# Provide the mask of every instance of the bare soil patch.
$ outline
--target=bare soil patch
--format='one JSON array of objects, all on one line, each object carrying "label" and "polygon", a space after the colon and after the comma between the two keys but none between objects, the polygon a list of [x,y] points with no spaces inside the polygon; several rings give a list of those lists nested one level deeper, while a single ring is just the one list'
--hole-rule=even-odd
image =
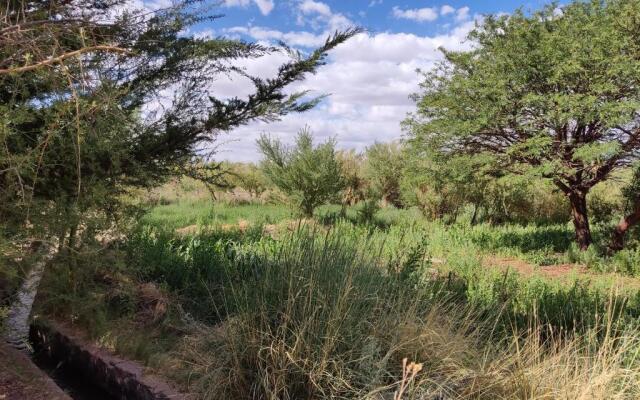
[{"label": "bare soil patch", "polygon": [[510,257],[504,257],[493,255],[483,257],[483,266],[487,267],[498,268],[504,270],[511,269],[522,275],[529,276],[538,275],[549,278],[556,278],[574,274],[585,275],[594,275],[583,264],[558,264],[542,266],[536,266],[518,258]]},{"label": "bare soil patch", "polygon": [[591,281],[600,280],[609,280],[614,287],[624,289],[640,289],[640,279],[619,274],[613,273],[598,273],[591,270],[585,265],[581,264],[571,264],[571,263],[537,266],[520,259],[513,257],[505,257],[494,255],[489,255],[484,257],[482,262],[484,267],[489,268],[497,268],[504,271],[511,270],[516,272],[523,276],[530,277],[537,276],[554,280],[561,280],[568,281],[574,278]]}]

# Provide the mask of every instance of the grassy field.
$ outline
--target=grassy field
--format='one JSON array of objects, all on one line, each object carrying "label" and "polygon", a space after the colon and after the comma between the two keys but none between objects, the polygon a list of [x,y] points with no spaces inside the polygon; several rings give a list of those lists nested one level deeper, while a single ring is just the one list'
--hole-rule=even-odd
[{"label": "grassy field", "polygon": [[572,244],[572,228],[564,225],[541,226],[446,224],[424,220],[416,210],[383,209],[368,217],[360,207],[321,206],[313,219],[297,220],[290,209],[281,205],[214,203],[207,199],[183,200],[155,206],[125,240],[100,253],[56,262],[45,278],[39,311],[85,328],[102,345],[142,361],[199,398],[311,399],[316,398],[365,399],[506,398],[637,398],[640,394],[639,331],[640,301],[634,250],[610,259],[576,252]]},{"label": "grassy field", "polygon": [[[95,345],[139,363],[192,399],[267,400],[467,400],[640,399],[640,0],[490,2],[412,7],[419,2],[325,2],[317,0],[10,1],[0,6],[0,83],[0,321],[14,345],[15,316],[59,324]],[[0,367],[0,400],[14,378]],[[54,353],[57,374],[73,358]],[[0,349],[0,363],[12,368],[12,355]],[[83,372],[104,378],[101,365]],[[234,14],[226,24],[217,9]],[[296,31],[285,33],[295,16]],[[68,380],[89,379],[80,372]]]},{"label": "grassy field", "polygon": [[237,224],[243,221],[253,224],[270,224],[294,218],[295,213],[287,207],[280,205],[249,204],[237,206],[221,203],[213,203],[210,199],[192,201],[186,200],[171,204],[154,207],[143,219],[143,223],[157,227],[168,229],[176,229],[194,225],[203,226],[216,226],[224,224]]}]

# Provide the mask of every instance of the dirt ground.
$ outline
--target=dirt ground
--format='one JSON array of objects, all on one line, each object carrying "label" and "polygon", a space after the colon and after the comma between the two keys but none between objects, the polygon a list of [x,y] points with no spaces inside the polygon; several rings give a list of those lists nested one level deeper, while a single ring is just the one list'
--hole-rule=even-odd
[{"label": "dirt ground", "polygon": [[4,343],[0,343],[0,400],[71,400],[49,377],[30,361],[28,356],[10,347]]},{"label": "dirt ground", "polygon": [[592,281],[605,279],[611,282],[615,287],[627,289],[640,289],[640,280],[635,278],[613,273],[596,273],[588,269],[585,265],[577,264],[559,264],[543,266],[538,267],[518,258],[508,257],[503,257],[492,255],[483,257],[483,265],[487,268],[498,268],[502,270],[509,270],[514,271],[524,276],[540,276],[547,279],[568,280],[575,278]]},{"label": "dirt ground", "polygon": [[485,256],[483,260],[483,265],[486,267],[491,267],[503,269],[512,269],[522,275],[529,276],[538,275],[549,278],[556,278],[565,276],[573,273],[582,275],[585,274],[590,274],[586,266],[578,264],[562,264],[550,265],[542,267],[537,267],[522,260],[517,258],[494,256]]}]

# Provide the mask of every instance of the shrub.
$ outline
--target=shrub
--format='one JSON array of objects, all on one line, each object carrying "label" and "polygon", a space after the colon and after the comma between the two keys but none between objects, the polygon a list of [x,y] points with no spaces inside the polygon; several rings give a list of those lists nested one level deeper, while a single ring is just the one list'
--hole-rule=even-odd
[{"label": "shrub", "polygon": [[403,206],[400,189],[400,184],[403,174],[405,160],[400,146],[397,142],[385,143],[381,143],[377,142],[366,149],[365,174],[373,191],[388,203],[399,208]]},{"label": "shrub", "polygon": [[298,134],[295,146],[287,147],[277,140],[273,140],[263,134],[258,141],[258,146],[264,157],[262,167],[265,175],[269,177],[274,184],[294,201],[305,216],[310,217],[317,206],[337,197],[339,193],[345,186],[340,162],[336,156],[335,141],[331,140],[314,147],[312,135],[306,127]]}]

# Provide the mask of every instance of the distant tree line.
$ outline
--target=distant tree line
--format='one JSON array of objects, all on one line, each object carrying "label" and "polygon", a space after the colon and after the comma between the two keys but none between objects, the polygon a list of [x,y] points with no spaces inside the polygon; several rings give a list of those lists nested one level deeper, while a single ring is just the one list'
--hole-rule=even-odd
[{"label": "distant tree line", "polygon": [[[126,207],[123,200],[132,188],[150,188],[176,176],[190,176],[212,187],[242,186],[253,198],[276,186],[308,217],[318,205],[328,202],[375,205],[379,201],[395,207],[418,207],[429,218],[453,221],[467,214],[471,223],[572,221],[578,245],[584,251],[592,242],[591,224],[619,220],[611,229],[610,251],[618,250],[640,219],[639,173],[632,173],[640,152],[640,3],[634,0],[594,0],[547,6],[538,12],[486,17],[468,36],[475,44],[471,51],[443,51],[443,61],[424,75],[415,99],[418,109],[404,121],[405,135],[399,143],[374,144],[363,153],[337,151],[333,139],[316,145],[310,132],[303,129],[292,146],[265,135],[257,142],[265,160],[259,165],[224,165],[210,160],[219,134],[255,120],[272,121],[288,113],[305,111],[316,105],[320,98],[308,98],[307,92],[288,94],[286,88],[324,64],[329,51],[361,31],[354,29],[332,35],[321,47],[304,55],[284,46],[275,47],[226,38],[203,38],[185,34],[194,25],[218,19],[207,2],[189,0],[155,11],[129,9],[127,0],[9,0],[0,5],[0,227],[5,235],[24,234],[40,227],[42,235],[57,236],[61,247],[74,247],[79,227],[90,234],[90,220],[108,227]],[[242,74],[254,84],[254,92],[245,98],[219,98],[209,83],[224,74]],[[247,75],[239,63],[282,51],[291,56],[270,79]],[[617,197],[602,187],[621,191]]]},{"label": "distant tree line", "polygon": [[[254,188],[258,181],[261,193],[278,190],[286,194],[294,205],[299,206],[302,214],[310,217],[317,206],[329,203],[351,206],[374,200],[382,206],[401,208],[417,207],[429,219],[453,222],[471,209],[470,223],[525,223],[533,221],[542,223],[567,221],[569,217],[569,209],[562,194],[541,177],[510,175],[502,177],[489,177],[477,160],[470,159],[447,162],[435,158],[415,157],[410,143],[399,141],[385,143],[376,142],[361,152],[337,149],[334,139],[315,145],[310,129],[306,128],[298,134],[293,145],[288,145],[279,140],[263,135],[257,143],[264,159],[261,163],[225,163],[230,190],[241,189],[258,199]],[[621,209],[617,198],[621,196],[595,197],[597,206],[610,217],[614,209]]]}]

